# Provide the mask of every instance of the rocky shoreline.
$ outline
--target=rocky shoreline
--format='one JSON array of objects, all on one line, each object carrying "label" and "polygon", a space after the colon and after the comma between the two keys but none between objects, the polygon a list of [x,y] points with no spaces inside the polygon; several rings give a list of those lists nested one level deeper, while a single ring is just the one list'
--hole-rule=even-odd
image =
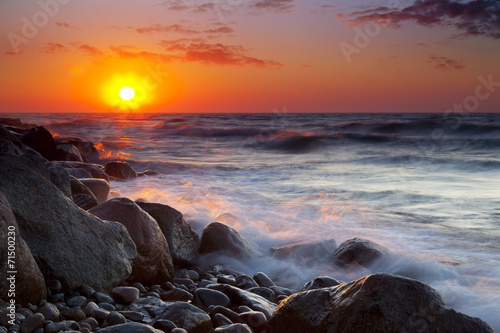
[{"label": "rocky shoreline", "polygon": [[[208,224],[201,235],[196,234],[180,212],[167,205],[120,198],[108,199],[111,181],[154,175],[154,171],[137,172],[127,162],[109,161],[103,165],[93,143],[74,138],[55,138],[45,128],[23,123],[16,119],[0,119],[0,235],[2,240],[0,282],[0,332],[42,333],[69,332],[176,332],[204,333],[213,332],[261,333],[302,332],[494,332],[487,323],[445,307],[440,295],[428,285],[406,277],[390,274],[373,274],[355,281],[345,282],[326,276],[321,276],[293,290],[279,283],[279,277],[269,277],[260,271],[250,276],[237,271],[221,262],[210,266],[204,258],[221,255],[243,261],[258,256],[249,243],[234,229],[216,220]],[[390,251],[370,240],[354,238],[337,246],[334,239],[312,244],[294,244],[270,249],[271,254],[278,259],[307,261],[318,260],[347,269],[354,267],[368,267]]]}]

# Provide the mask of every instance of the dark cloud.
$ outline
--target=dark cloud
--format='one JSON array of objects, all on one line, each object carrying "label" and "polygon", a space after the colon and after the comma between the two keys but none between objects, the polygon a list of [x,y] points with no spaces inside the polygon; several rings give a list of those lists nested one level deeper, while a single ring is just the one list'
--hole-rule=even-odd
[{"label": "dark cloud", "polygon": [[368,22],[375,22],[395,27],[400,27],[401,23],[408,21],[412,21],[424,26],[452,26],[462,31],[464,35],[473,36],[480,35],[496,39],[500,39],[500,4],[499,0],[478,0],[465,2],[461,2],[449,0],[416,0],[413,5],[400,9],[381,7],[352,13],[348,15],[349,19],[346,21],[354,25],[359,25]]},{"label": "dark cloud", "polygon": [[449,69],[459,70],[465,68],[465,66],[459,62],[459,61],[442,56],[436,56],[432,55],[428,57],[428,62],[432,64],[436,69],[445,70],[451,70]]},{"label": "dark cloud", "polygon": [[272,10],[282,12],[286,12],[290,11],[295,7],[294,0],[257,0],[252,3],[251,6],[258,9],[267,10]]}]

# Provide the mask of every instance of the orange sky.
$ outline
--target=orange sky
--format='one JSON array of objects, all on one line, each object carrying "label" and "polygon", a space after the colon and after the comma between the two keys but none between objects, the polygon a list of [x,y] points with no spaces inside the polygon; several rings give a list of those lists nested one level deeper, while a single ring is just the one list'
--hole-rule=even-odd
[{"label": "orange sky", "polygon": [[[212,1],[176,0],[167,1],[55,0],[5,0],[0,3],[0,13],[2,80],[0,84],[0,112],[96,112],[100,111],[135,112],[271,112],[275,109],[285,109],[289,112],[445,112],[455,105],[469,104],[468,109],[474,112],[497,112],[500,108],[500,84],[485,89],[481,99],[475,98],[477,87],[485,81],[500,82],[500,29],[498,25],[500,5],[492,0],[462,2],[458,11],[449,0],[440,0],[430,10],[425,1],[328,1],[316,2],[293,0]],[[119,89],[128,85],[138,91],[135,98],[126,103],[119,98]],[[361,37],[360,31],[369,33]]]}]

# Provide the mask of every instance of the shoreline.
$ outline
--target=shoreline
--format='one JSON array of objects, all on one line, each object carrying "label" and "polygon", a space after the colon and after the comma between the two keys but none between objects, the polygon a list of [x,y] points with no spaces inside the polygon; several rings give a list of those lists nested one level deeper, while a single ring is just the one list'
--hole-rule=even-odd
[{"label": "shoreline", "polygon": [[[294,303],[301,304],[311,293],[302,293],[279,286],[262,272],[250,277],[227,267],[206,267],[199,265],[198,256],[223,253],[239,260],[245,260],[255,256],[248,242],[234,229],[217,222],[211,223],[204,230],[200,240],[178,210],[165,205],[120,199],[107,200],[110,178],[125,179],[140,176],[125,162],[111,162],[105,166],[84,163],[96,158],[96,150],[93,144],[75,139],[54,143],[50,133],[39,128],[34,135],[36,139],[30,138],[24,127],[12,126],[2,128],[2,175],[23,175],[24,179],[36,182],[48,195],[43,198],[49,202],[64,203],[72,219],[86,221],[88,228],[106,225],[96,238],[113,235],[119,238],[108,250],[121,249],[114,259],[117,271],[111,283],[100,283],[91,277],[82,276],[77,282],[68,279],[56,282],[48,277],[56,276],[68,277],[47,263],[47,250],[35,240],[26,240],[28,251],[39,248],[31,263],[33,267],[45,261],[37,280],[48,287],[47,302],[41,308],[32,304],[18,310],[21,315],[20,328],[32,321],[41,326],[28,332],[35,332],[43,326],[45,331],[52,331],[61,318],[74,322],[63,322],[70,328],[80,326],[80,331],[93,331],[99,326],[83,325],[89,317],[94,318],[100,327],[113,323],[100,331],[107,332],[120,325],[132,325],[129,321],[155,325],[161,320],[192,314],[205,320],[196,327],[186,327],[188,332],[229,332],[233,329],[243,332],[285,332],[292,316],[299,321],[292,326],[322,332],[325,323],[308,322],[297,313]],[[312,290],[327,286],[330,296],[341,290],[353,290],[361,285],[370,285],[372,290],[384,290],[376,300],[382,317],[368,309],[361,296],[357,298],[349,296],[349,301],[359,308],[325,308],[330,325],[333,320],[330,315],[342,313],[348,323],[338,323],[338,329],[362,329],[355,317],[367,310],[371,318],[401,330],[408,329],[418,331],[424,323],[436,325],[437,318],[446,318],[446,325],[452,325],[454,320],[461,325],[478,325],[482,331],[490,331],[485,323],[460,314],[456,318],[445,308],[436,292],[417,281],[388,274],[375,274],[354,282],[341,282],[332,277],[312,281],[303,287]],[[317,258],[318,251],[324,251],[323,257],[331,255],[335,265],[346,267],[350,265],[368,266],[389,251],[381,246],[368,240],[353,239],[340,244],[303,244],[299,246],[286,246],[273,250],[278,257]],[[412,315],[399,314],[398,320],[389,320],[391,309],[385,309],[384,305],[389,303],[384,296],[386,284],[400,283],[414,291],[421,290],[427,296],[414,304],[398,298],[398,305]],[[38,222],[37,218],[16,202],[21,179],[10,180],[0,184],[0,191],[7,191],[6,200],[10,205],[24,238],[30,232],[30,218]],[[23,193],[25,202],[36,202],[38,198],[32,193]],[[76,285],[86,279],[96,284],[89,288]],[[156,318],[146,318],[145,307],[156,314]],[[75,204],[90,211],[94,216],[76,209]],[[111,292],[112,298],[101,296],[100,291]],[[144,232],[155,240],[140,239]],[[73,235],[81,235],[86,231],[81,228]],[[110,260],[101,254],[99,259],[103,262]],[[188,325],[176,319],[175,325]],[[38,305],[45,296],[39,294]],[[54,323],[47,323],[48,317],[53,318]],[[59,187],[59,193],[49,182]],[[237,325],[228,328],[220,324]],[[98,303],[110,304],[99,308]],[[80,303],[70,301],[77,297]],[[115,290],[120,285],[126,289]],[[54,162],[54,158],[66,160]],[[45,307],[52,309],[40,311]],[[143,329],[152,329],[144,325]]]}]

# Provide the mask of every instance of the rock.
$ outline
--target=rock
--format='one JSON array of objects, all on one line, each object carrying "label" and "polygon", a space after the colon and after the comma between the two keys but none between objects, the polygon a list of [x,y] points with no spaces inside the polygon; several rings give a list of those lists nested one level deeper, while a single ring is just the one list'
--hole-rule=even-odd
[{"label": "rock", "polygon": [[121,314],[115,311],[112,311],[106,318],[103,323],[101,327],[105,327],[117,325],[127,323],[127,319]]},{"label": "rock", "polygon": [[254,332],[259,333],[266,330],[267,321],[266,317],[262,312],[254,311],[249,311],[251,312],[246,312],[240,313],[239,317],[241,318],[243,322],[247,324]]},{"label": "rock", "polygon": [[84,210],[88,210],[94,207],[98,206],[98,204],[97,199],[93,196],[88,195],[84,194],[78,194],[72,196],[73,201],[76,205]]},{"label": "rock", "polygon": [[146,293],[147,291],[146,289],[141,283],[137,282],[132,285],[132,286],[138,289],[140,293]]},{"label": "rock", "polygon": [[141,298],[122,310],[127,311],[131,311],[138,312],[144,315],[143,322],[150,325],[153,325],[155,320],[164,310],[167,305],[168,304],[157,298],[151,297],[141,297]]},{"label": "rock", "polygon": [[211,319],[209,315],[195,306],[184,302],[175,302],[168,306],[156,319],[166,319],[172,321],[177,327],[181,327],[185,329],[190,333],[206,333],[210,332],[211,324]]},{"label": "rock", "polygon": [[126,305],[130,304],[138,299],[139,299],[140,293],[138,289],[134,287],[129,287],[126,286],[122,287],[115,287],[111,292],[111,294],[115,300],[119,303]]},{"label": "rock", "polygon": [[171,331],[173,333],[189,333],[188,331],[182,328],[176,328]]},{"label": "rock", "polygon": [[153,326],[153,327],[158,329],[166,333],[171,333],[173,329],[177,328],[177,327],[174,323],[169,320],[159,319],[161,320],[157,320]]},{"label": "rock", "polygon": [[82,284],[86,284],[98,290],[108,290],[126,278],[131,271],[133,261],[137,254],[135,246],[126,229],[120,224],[101,220],[87,213],[80,209],[49,182],[38,174],[23,166],[8,159],[0,157],[0,191],[4,193],[10,203],[23,237],[26,242],[46,279],[59,279],[66,290],[74,290]]},{"label": "rock", "polygon": [[83,284],[84,285],[79,286],[77,290],[81,296],[88,298],[92,297],[95,293],[95,290],[91,287],[87,285]]},{"label": "rock", "polygon": [[230,275],[228,275],[220,274],[217,278],[217,282],[219,283],[228,284],[234,286],[236,285],[236,280],[234,276]]},{"label": "rock", "polygon": [[95,196],[99,204],[100,204],[106,201],[108,197],[110,189],[109,183],[106,181],[102,179],[86,178],[82,178],[78,180],[89,189]]},{"label": "rock", "polygon": [[69,175],[65,169],[58,166],[49,165],[48,167],[50,176],[50,182],[56,186],[67,198],[72,198],[71,186],[70,181]]},{"label": "rock", "polygon": [[182,214],[178,211],[166,205],[155,203],[150,203],[137,201],[138,205],[156,220],[166,239],[169,245],[171,255],[175,265],[194,264],[198,261],[198,251],[200,244],[199,236],[195,233],[189,224],[184,219]]},{"label": "rock", "polygon": [[86,297],[82,296],[76,296],[67,300],[66,303],[69,307],[78,307],[83,308],[86,306],[87,302],[87,301]]},{"label": "rock", "polygon": [[31,333],[35,331],[37,329],[43,326],[45,319],[43,315],[39,313],[37,313],[29,317],[24,320],[23,321],[20,326],[20,333]]},{"label": "rock", "polygon": [[187,291],[184,290],[179,288],[175,288],[175,289],[162,293],[161,292],[160,298],[164,301],[174,302],[177,301],[187,302],[193,299],[193,295]]},{"label": "rock", "polygon": [[90,327],[91,331],[94,331],[99,325],[99,324],[96,319],[90,317],[81,321],[80,324],[82,326],[87,325]]},{"label": "rock", "polygon": [[103,203],[96,207],[92,208],[89,212],[103,219],[120,222],[126,227],[137,247],[138,257],[133,266],[132,273],[130,278],[135,281],[151,284],[156,283],[162,283],[172,278],[174,274],[174,268],[168,244],[157,223],[152,217],[131,200],[126,198],[114,198]]},{"label": "rock", "polygon": [[196,271],[192,270],[188,270],[186,273],[187,277],[194,281],[198,281],[200,277],[198,273]]},{"label": "rock", "polygon": [[306,283],[301,289],[301,291],[305,291],[324,288],[329,287],[337,286],[338,285],[344,283],[344,282],[333,278],[328,276],[320,276]]},{"label": "rock", "polygon": [[271,248],[271,254],[278,259],[293,259],[303,263],[315,263],[328,260],[336,249],[336,243],[334,239],[330,239],[311,243],[306,243],[292,244],[284,246]]},{"label": "rock", "polygon": [[85,178],[92,178],[92,175],[87,170],[80,168],[65,168],[69,175],[74,177],[78,179]]},{"label": "rock", "polygon": [[214,330],[215,333],[253,333],[249,326],[245,324],[237,323],[238,324],[233,324],[219,327]]},{"label": "rock", "polygon": [[[16,302],[21,304],[32,303],[37,304],[43,299],[47,297],[46,287],[44,278],[26,242],[21,236],[19,227],[16,221],[10,205],[7,199],[1,191],[0,194],[0,238],[3,243],[3,247],[0,253],[0,299],[9,300],[8,294],[12,285],[15,286]],[[12,275],[6,272],[16,270],[15,279],[11,281]],[[9,268],[9,259],[14,261],[14,269]]]},{"label": "rock", "polygon": [[50,173],[49,168],[47,165],[48,161],[44,158],[40,156],[34,155],[24,155],[15,159],[14,161],[25,166],[30,169],[36,172],[42,176],[46,179],[50,181]]},{"label": "rock", "polygon": [[56,333],[62,331],[75,330],[80,331],[80,327],[79,324],[73,321],[63,321],[55,323],[50,323],[46,325],[45,325],[44,329],[46,333]]},{"label": "rock", "polygon": [[116,310],[115,306],[109,303],[99,303],[98,306],[99,308],[104,309],[111,312]]},{"label": "rock", "polygon": [[217,328],[217,327],[229,325],[230,325],[234,323],[228,318],[222,314],[221,313],[217,313],[212,317],[213,326]]},{"label": "rock", "polygon": [[241,236],[237,230],[221,223],[217,222],[212,222],[205,227],[202,234],[199,254],[215,253],[214,252],[241,259],[248,259],[253,257],[254,255],[253,251],[249,243]]},{"label": "rock", "polygon": [[450,309],[446,308],[439,294],[429,286],[415,280],[391,274],[382,273],[370,275],[361,279],[334,287],[301,292],[290,297],[281,303],[268,323],[267,332],[272,333],[289,332],[292,326],[297,333],[306,332],[423,332],[494,332],[485,322],[477,318],[470,317]]},{"label": "rock", "polygon": [[54,160],[65,161],[72,161],[83,162],[83,161],[82,157],[77,149],[73,144],[65,143],[66,144],[61,144],[57,145],[54,156]]},{"label": "rock", "polygon": [[352,264],[358,264],[366,267],[373,263],[376,259],[380,258],[383,254],[388,253],[387,249],[367,239],[354,238],[346,241],[341,244],[332,255],[332,259],[333,263],[339,266],[344,266]]},{"label": "rock", "polygon": [[266,318],[270,318],[276,307],[276,304],[273,303],[262,297],[251,292],[240,289],[229,285],[221,284],[211,284],[209,289],[214,289],[220,291],[230,298],[230,302],[231,300],[230,306],[236,307],[241,305],[245,305],[255,311],[263,312],[266,316]]},{"label": "rock", "polygon": [[70,161],[58,161],[54,163],[56,163],[60,166],[66,169],[71,168],[79,169],[83,169],[89,172],[90,173],[92,178],[103,179],[104,179],[109,182],[109,176],[101,169],[102,167],[101,165]]},{"label": "rock", "polygon": [[249,276],[244,274],[243,275],[239,275],[236,279],[236,284],[235,286],[241,289],[245,289],[245,290],[260,286],[255,282],[256,281]]},{"label": "rock", "polygon": [[53,304],[48,302],[39,307],[38,312],[42,314],[46,320],[57,322],[61,319],[59,319],[60,312],[58,308]]},{"label": "rock", "polygon": [[164,333],[161,331],[156,329],[151,326],[143,324],[137,323],[127,323],[123,324],[107,327],[100,330],[99,329],[99,333]]},{"label": "rock", "polygon": [[62,285],[60,281],[55,279],[51,279],[51,280],[46,281],[46,285],[49,290],[50,288],[51,293],[54,294],[59,293],[62,289]]},{"label": "rock", "polygon": [[115,304],[115,300],[110,296],[104,293],[98,292],[97,291],[94,295],[95,300],[99,303],[106,303]]},{"label": "rock", "polygon": [[156,176],[160,174],[159,172],[151,170],[144,170],[146,171],[139,172],[137,173],[138,177],[151,176]]},{"label": "rock", "polygon": [[23,133],[21,137],[21,141],[26,145],[32,148],[38,152],[44,157],[50,160],[54,158],[56,149],[56,144],[50,132],[46,130],[43,126],[35,127]]},{"label": "rock", "polygon": [[[132,321],[139,322],[143,320],[144,316],[142,313],[134,311],[120,311],[121,314],[126,318]],[[157,326],[156,328],[158,328]]]},{"label": "rock", "polygon": [[214,290],[203,288],[198,288],[194,293],[193,304],[201,309],[206,311],[210,305],[219,305],[225,307],[229,305],[230,301],[228,297],[224,293]]},{"label": "rock", "polygon": [[120,179],[125,179],[136,178],[137,174],[135,170],[126,162],[118,161],[114,161],[106,163],[104,170],[108,176],[111,176]]},{"label": "rock", "polygon": [[254,280],[259,286],[264,287],[271,288],[269,287],[275,286],[275,284],[265,273],[261,272],[257,272],[254,276],[253,278]]},{"label": "rock", "polygon": [[85,313],[80,309],[78,308],[71,308],[65,307],[60,310],[61,314],[63,315],[65,319],[76,321],[80,321],[85,319],[86,317]]},{"label": "rock", "polygon": [[254,287],[256,288],[252,288],[248,289],[248,291],[263,297],[267,300],[271,302],[275,299],[275,296],[274,291],[268,288],[262,287]]},{"label": "rock", "polygon": [[92,163],[96,163],[99,162],[99,152],[92,142],[84,141],[78,138],[63,138],[62,141],[73,145],[77,148],[82,158],[82,159],[87,160]]},{"label": "rock", "polygon": [[0,138],[0,156],[3,155],[18,156],[22,156],[24,153],[21,149],[12,142],[8,140]]},{"label": "rock", "polygon": [[214,319],[217,314],[221,314],[222,315],[231,321],[231,323],[236,323],[240,321],[239,315],[235,312],[225,307],[220,306],[216,306],[211,309],[210,314],[210,316]]}]

